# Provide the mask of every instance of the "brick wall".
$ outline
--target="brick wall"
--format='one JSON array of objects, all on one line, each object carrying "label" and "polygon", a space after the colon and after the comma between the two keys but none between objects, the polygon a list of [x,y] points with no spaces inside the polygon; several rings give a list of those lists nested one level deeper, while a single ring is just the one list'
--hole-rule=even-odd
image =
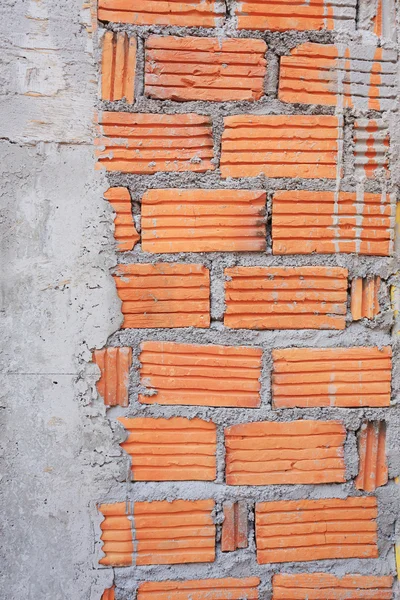
[{"label": "brick wall", "polygon": [[112,271],[123,314],[121,329],[92,357],[102,373],[97,385],[115,434],[115,486],[97,503],[96,558],[97,567],[114,568],[114,586],[102,598],[224,599],[393,598],[394,540],[393,480],[400,468],[393,451],[398,419],[392,388],[392,360],[397,356],[389,294],[396,267],[394,250],[397,179],[396,117],[398,92],[393,2],[357,0],[292,0],[232,3],[209,0],[180,2],[99,0],[99,101],[96,145],[97,168],[107,172],[109,187],[104,196],[115,211],[115,235],[118,266]]}]

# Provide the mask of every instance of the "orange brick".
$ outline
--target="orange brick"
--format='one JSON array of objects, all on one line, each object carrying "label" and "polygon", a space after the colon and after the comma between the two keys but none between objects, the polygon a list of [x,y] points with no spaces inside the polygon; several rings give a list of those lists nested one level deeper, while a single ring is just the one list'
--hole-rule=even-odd
[{"label": "orange brick", "polygon": [[236,425],[229,427],[225,430],[226,460],[226,481],[228,485],[312,484],[316,484],[345,481],[344,444],[346,437],[346,431],[342,423],[337,421],[313,421],[301,420],[292,422],[279,423],[275,422],[259,422]]},{"label": "orange brick", "polygon": [[[377,0],[373,9],[372,30],[377,36],[386,40],[395,41],[396,39],[396,0]],[[372,8],[368,5],[360,6],[360,16],[365,16],[361,13],[363,8],[366,12]]]},{"label": "orange brick", "polygon": [[267,49],[265,41],[257,39],[227,39],[196,37],[150,36],[146,42],[145,93],[149,96],[157,99],[218,101],[259,100],[263,94],[263,86],[266,69],[266,60],[264,56]]},{"label": "orange brick", "polygon": [[137,550],[136,561],[137,566],[147,565],[168,564],[214,562],[215,558],[215,537],[216,531],[212,516],[214,505],[214,500],[202,500],[192,501],[176,500],[172,502],[163,501],[149,502],[135,502],[134,507],[135,537]]},{"label": "orange brick", "polygon": [[353,575],[347,575],[340,578],[327,573],[303,573],[299,574],[275,574],[272,579],[273,589],[272,600],[286,600],[290,599],[305,600],[315,599],[324,600],[328,599],[333,600],[392,600],[393,577]]},{"label": "orange brick", "polygon": [[376,169],[383,169],[387,177],[389,177],[389,171],[388,154],[390,143],[388,131],[386,123],[382,120],[378,120],[358,119],[355,124],[354,135],[354,154],[356,174],[360,175],[367,178],[376,178]]},{"label": "orange brick", "polygon": [[184,171],[205,172],[215,168],[211,161],[213,157],[213,143],[210,117],[198,115],[193,113],[172,115],[166,114],[135,114],[124,112],[105,112],[100,115],[99,128],[101,137],[94,141],[97,146],[96,155],[98,159],[97,168],[128,173],[149,174],[160,171],[169,172],[180,172]]},{"label": "orange brick", "polygon": [[357,488],[369,492],[375,491],[376,488],[386,484],[388,480],[388,470],[386,458],[386,423],[381,421],[375,422],[364,422],[362,426],[359,438],[359,457],[360,461],[359,468],[359,473],[355,483]]},{"label": "orange brick", "polygon": [[225,274],[228,279],[225,283],[225,295],[226,309],[224,323],[228,328],[263,329],[344,329],[347,306],[347,270],[342,268],[318,267],[235,267],[225,269]]},{"label": "orange brick", "polygon": [[356,278],[352,280],[351,291],[351,311],[353,320],[359,320],[363,318],[372,319],[379,314],[380,310],[378,296],[381,282],[380,277],[374,277],[370,278]]},{"label": "orange brick", "polygon": [[225,118],[222,139],[221,174],[223,178],[254,177],[262,174],[268,177],[298,178],[322,178],[335,179],[338,174],[337,160],[338,152],[338,141],[342,133],[337,117],[318,115],[280,115],[276,116],[240,115]]},{"label": "orange brick", "polygon": [[235,13],[238,23],[238,29],[283,31],[288,30],[317,30],[326,29],[333,30],[337,26],[341,28],[354,29],[354,23],[356,15],[357,0],[313,0],[309,1],[301,0],[265,0],[261,3],[256,3],[251,0],[245,0],[235,5]]},{"label": "orange brick", "polygon": [[246,502],[242,501],[236,502],[223,502],[223,508],[224,520],[222,525],[221,548],[222,552],[233,551],[240,548],[248,548],[248,518]]},{"label": "orange brick", "polygon": [[370,45],[350,44],[348,47],[322,44],[306,43],[295,48],[290,55],[281,57],[280,81],[278,97],[282,102],[339,106],[361,109],[389,110],[393,108],[396,97],[395,79],[397,56],[395,52]]},{"label": "orange brick", "polygon": [[136,39],[133,37],[129,37],[124,33],[114,33],[108,30],[103,37],[102,58],[102,76],[101,80],[102,94],[101,96],[103,100],[111,101],[125,98],[127,102],[133,103],[134,99],[134,84],[136,64]]},{"label": "orange brick", "polygon": [[178,581],[147,582],[139,584],[137,600],[219,600],[223,599],[230,600],[258,600],[258,587],[260,580],[254,577],[239,579],[233,578]]},{"label": "orange brick", "polygon": [[139,395],[139,402],[149,404],[195,405],[257,408],[260,403],[260,385],[262,352],[259,348],[236,347],[208,345],[179,344],[171,342],[154,342],[148,341],[142,343],[140,356],[141,370],[141,385],[156,391],[156,395]]},{"label": "orange brick", "polygon": [[127,188],[119,187],[114,187],[109,189],[105,192],[104,196],[111,204],[116,214],[116,217],[114,222],[115,228],[114,236],[117,243],[117,250],[122,251],[128,251],[133,249],[140,237],[133,222],[131,207],[131,200],[129,192]]},{"label": "orange brick", "polygon": [[128,504],[124,502],[112,504],[103,504],[99,506],[99,510],[105,517],[100,526],[102,531],[101,538],[103,543],[102,550],[105,556],[99,560],[99,563],[105,566],[128,566],[133,564],[133,547],[132,524],[129,518],[130,512]]},{"label": "orange brick", "polygon": [[136,264],[120,265],[114,277],[118,294],[122,302],[122,312],[124,316],[123,328],[139,328],[210,327],[209,300],[210,286],[208,269],[199,264],[187,264],[159,263],[157,264]]},{"label": "orange brick", "polygon": [[366,406],[377,407],[390,405],[392,356],[391,347],[378,348],[374,347],[356,347],[324,349],[302,348],[278,350],[272,350],[273,364],[272,387],[274,408],[311,407],[327,407],[332,406],[353,408]]},{"label": "orange brick", "polygon": [[115,587],[113,586],[114,587],[105,590],[102,595],[101,600],[115,600]]},{"label": "orange brick", "polygon": [[344,500],[335,499],[283,501],[256,503],[256,530],[257,560],[259,564],[286,562],[303,562],[307,561],[340,558],[378,558],[376,517],[377,519],[377,502],[375,497],[351,497]]},{"label": "orange brick", "polygon": [[272,229],[273,253],[276,254],[345,253],[388,256],[392,249],[393,227],[392,208],[390,196],[386,193],[380,194],[362,193],[306,191],[278,191],[273,196]]},{"label": "orange brick", "polygon": [[93,361],[100,368],[101,376],[97,384],[97,390],[107,406],[112,406],[119,405],[124,407],[128,406],[129,399],[128,396],[129,372],[132,362],[132,349],[124,347],[109,347],[99,350],[95,350],[93,354]]},{"label": "orange brick", "polygon": [[172,2],[165,2],[158,0],[98,0],[98,19],[104,21],[110,21],[140,25],[164,25],[190,27],[216,27],[221,23],[224,12],[224,6],[212,0],[191,0]]},{"label": "orange brick", "polygon": [[142,250],[155,253],[230,251],[264,251],[266,247],[266,230],[265,221],[266,193],[262,191],[239,190],[167,189],[155,189],[145,192],[142,201]]},{"label": "orange brick", "polygon": [[130,435],[120,446],[131,456],[132,466],[132,481],[187,481],[194,480],[213,481],[216,476],[216,424],[196,418],[191,420],[186,418],[175,417],[170,419],[152,418],[118,418]]}]

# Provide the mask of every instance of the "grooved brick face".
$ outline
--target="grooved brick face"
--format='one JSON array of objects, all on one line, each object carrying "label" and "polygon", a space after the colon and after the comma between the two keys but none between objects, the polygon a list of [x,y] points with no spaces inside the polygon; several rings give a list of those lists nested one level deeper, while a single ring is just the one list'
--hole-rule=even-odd
[{"label": "grooved brick face", "polygon": [[307,561],[340,558],[378,558],[376,516],[377,518],[377,502],[375,497],[352,497],[345,500],[332,499],[316,500],[284,501],[256,503],[256,530],[257,560],[259,564],[286,562],[303,562]]},{"label": "grooved brick face", "polygon": [[113,586],[114,587],[105,590],[102,595],[101,600],[115,600],[115,587]]},{"label": "grooved brick face", "polygon": [[94,141],[97,146],[96,155],[98,159],[97,168],[128,173],[145,174],[155,173],[159,171],[170,172],[180,172],[185,171],[204,172],[215,168],[211,161],[213,157],[213,143],[210,117],[198,115],[193,113],[169,115],[163,114],[133,114],[125,112],[103,112],[99,119],[99,128],[101,137]]},{"label": "grooved brick face", "polygon": [[272,350],[273,364],[272,386],[273,402],[274,408],[313,407],[327,407],[332,406],[354,408],[365,406],[381,407],[390,405],[392,356],[391,347],[376,348],[355,347],[351,348],[319,349],[305,348],[276,350]]},{"label": "grooved brick face", "polygon": [[133,558],[133,546],[132,523],[129,517],[129,508],[125,502],[111,504],[103,504],[99,506],[99,510],[105,518],[100,526],[102,531],[101,538],[103,543],[102,550],[105,556],[99,560],[100,564],[106,566],[128,566],[132,564]]},{"label": "grooved brick face", "polygon": [[176,581],[147,582],[139,584],[137,600],[248,600],[258,600],[258,587],[260,580],[255,577],[249,577],[241,579],[231,578],[198,580]]},{"label": "grooved brick face", "polygon": [[228,485],[310,484],[316,484],[345,481],[344,444],[346,432],[342,423],[335,421],[309,421],[302,420],[287,423],[267,422],[246,423],[229,427],[225,430],[226,460],[226,481]]},{"label": "grooved brick face", "polygon": [[123,328],[140,328],[209,327],[210,323],[209,302],[210,285],[209,278],[209,271],[201,265],[191,264],[157,263],[159,264],[137,264],[119,265],[114,277],[118,294],[122,302],[122,312],[124,316]]},{"label": "grooved brick face", "polygon": [[115,33],[108,31],[104,34],[103,41],[102,64],[102,76],[101,80],[102,92],[101,96],[103,100],[107,100],[111,101],[125,99],[132,104],[134,100],[134,84],[136,64],[136,39],[132,37],[128,37],[125,33]]},{"label": "grooved brick face", "polygon": [[363,318],[373,319],[377,314],[378,316],[380,310],[378,296],[381,282],[380,277],[373,277],[371,278],[356,278],[352,280],[351,289],[351,311],[353,320],[359,320]]},{"label": "grooved brick face", "polygon": [[119,405],[124,407],[128,406],[129,399],[128,396],[129,372],[132,362],[132,349],[124,347],[109,347],[100,350],[96,350],[93,354],[93,362],[100,368],[101,376],[97,384],[97,390],[107,406],[112,406]]},{"label": "grooved brick face", "polygon": [[247,506],[245,501],[232,502],[228,501],[223,503],[223,510],[224,520],[222,525],[221,540],[221,548],[222,552],[233,551],[240,548],[248,548],[248,519]]},{"label": "grooved brick face", "polygon": [[392,250],[393,226],[392,208],[390,196],[385,193],[379,194],[361,193],[306,191],[277,191],[273,198],[272,227],[273,254],[279,254],[340,253],[351,253],[388,256]]},{"label": "grooved brick face", "polygon": [[388,470],[386,458],[386,422],[364,422],[359,437],[359,473],[355,483],[357,489],[364,490],[368,492],[375,491],[376,488],[386,484],[388,480]]},{"label": "grooved brick face", "polygon": [[266,193],[262,191],[242,190],[205,190],[156,189],[145,192],[142,201],[142,250],[155,253],[229,251],[264,251],[266,247],[266,228],[265,224],[266,200]]},{"label": "grooved brick face", "polygon": [[246,100],[259,100],[263,94],[263,84],[266,71],[266,61],[264,57],[267,48],[264,41],[256,39],[226,39],[190,37],[158,36],[150,36],[146,42],[145,91],[148,96],[159,99],[221,101]]},{"label": "grooved brick face", "polygon": [[347,270],[341,268],[319,267],[273,267],[269,268],[259,267],[234,267],[225,269],[225,293],[226,311],[224,319],[225,326],[230,328],[261,329],[344,329],[347,306]]},{"label": "grooved brick face", "polygon": [[256,348],[204,345],[181,344],[170,342],[148,342],[142,342],[140,355],[141,371],[141,385],[158,392],[154,395],[139,395],[139,401],[146,404],[185,405],[201,405],[208,406],[257,408],[260,403],[260,384],[262,351]]},{"label": "grooved brick face", "polygon": [[239,115],[225,118],[222,139],[221,174],[223,178],[254,177],[263,174],[269,178],[287,177],[335,179],[341,171],[337,166],[338,144],[342,131],[337,117],[318,115],[281,115],[277,116]]},{"label": "grooved brick face", "polygon": [[116,217],[114,222],[115,228],[114,236],[117,243],[117,250],[122,251],[132,250],[140,237],[133,222],[131,207],[131,200],[129,192],[127,188],[119,187],[109,188],[105,193],[104,196],[111,204],[116,214]]},{"label": "grooved brick face", "polygon": [[389,576],[384,577],[355,575],[347,575],[341,578],[325,573],[302,573],[298,574],[275,574],[272,579],[273,591],[272,600],[290,600],[295,598],[299,600],[327,600],[327,597],[331,600],[391,600],[393,597],[392,593],[393,577]]},{"label": "grooved brick face", "polygon": [[388,162],[388,152],[390,144],[388,130],[387,126],[383,120],[378,120],[358,119],[355,124],[354,133],[354,150],[355,170],[357,175],[368,178],[375,178],[377,169],[383,169],[387,178],[389,177]]},{"label": "grooved brick face", "polygon": [[199,419],[190,419],[175,417],[168,419],[144,418],[118,418],[128,432],[128,437],[120,446],[131,456],[132,464],[132,481],[183,481],[196,480],[213,481],[216,476],[216,424]]}]

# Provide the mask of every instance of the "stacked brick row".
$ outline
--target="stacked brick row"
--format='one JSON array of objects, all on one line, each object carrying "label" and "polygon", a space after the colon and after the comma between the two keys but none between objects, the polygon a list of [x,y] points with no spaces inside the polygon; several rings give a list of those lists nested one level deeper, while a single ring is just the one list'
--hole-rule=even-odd
[{"label": "stacked brick row", "polygon": [[[385,424],[391,408],[392,355],[386,282],[380,276],[381,265],[389,266],[394,249],[396,198],[391,182],[389,114],[396,109],[398,56],[392,43],[394,3],[377,1],[366,33],[358,27],[366,9],[364,0],[293,0],[229,3],[210,0],[179,2],[98,0],[98,17],[105,30],[101,38],[101,79],[96,148],[97,168],[106,171],[110,186],[105,195],[115,212],[115,237],[119,263],[113,274],[123,317],[121,329],[93,358],[101,373],[97,389],[119,434],[127,487],[117,487],[96,505],[101,521],[98,542],[98,565],[114,568],[116,587],[105,591],[103,599],[118,597],[119,567],[123,567],[139,600],[210,598],[261,600],[299,598],[393,598],[391,566],[382,567],[379,490],[389,482]],[[352,573],[343,577],[335,567],[352,558]],[[228,557],[236,554],[241,577],[236,577]],[[374,576],[364,560],[378,565]],[[158,565],[168,565],[168,581]],[[298,31],[306,32],[300,44],[296,38]],[[382,328],[382,338],[373,335],[374,329]],[[357,453],[356,467],[349,464]],[[289,39],[287,50],[278,50]]]}]

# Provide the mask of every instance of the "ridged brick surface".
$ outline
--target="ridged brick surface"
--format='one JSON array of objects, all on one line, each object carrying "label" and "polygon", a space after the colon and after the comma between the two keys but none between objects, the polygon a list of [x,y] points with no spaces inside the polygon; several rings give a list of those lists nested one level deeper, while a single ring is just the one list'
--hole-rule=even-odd
[{"label": "ridged brick surface", "polygon": [[306,43],[295,48],[290,55],[281,57],[281,65],[279,87],[279,98],[282,102],[329,105],[362,109],[388,110],[393,108],[396,97],[396,85],[395,78],[397,57],[396,52],[368,45],[352,44],[348,46]]},{"label": "ridged brick surface", "polygon": [[118,294],[122,302],[122,312],[124,316],[123,328],[139,328],[210,327],[209,302],[210,285],[209,272],[203,265],[193,264],[157,263],[159,264],[137,264],[119,265],[114,277]]},{"label": "ridged brick surface", "polygon": [[133,546],[132,523],[128,516],[130,514],[129,507],[125,502],[110,504],[103,504],[99,506],[99,510],[105,517],[100,526],[102,531],[101,538],[103,543],[102,550],[106,555],[98,561],[105,566],[128,566],[132,564],[133,560]]},{"label": "ridged brick surface", "polygon": [[221,174],[223,178],[254,177],[262,174],[271,178],[281,177],[318,178],[335,179],[338,174],[337,160],[338,150],[338,142],[342,133],[337,117],[318,115],[281,115],[275,116],[239,115],[225,118],[222,139]]},{"label": "ridged brick surface", "polygon": [[298,574],[275,574],[272,579],[273,589],[272,600],[362,600],[390,600],[394,597],[392,591],[393,581],[393,576],[377,576],[347,575],[341,578],[337,577],[328,573],[302,573]]},{"label": "ridged brick surface", "polygon": [[154,395],[139,395],[139,401],[145,403],[194,405],[257,408],[260,403],[260,384],[262,351],[256,348],[204,345],[181,344],[170,342],[154,342],[148,341],[142,343],[139,359],[141,364],[141,385],[158,392]]},{"label": "ridged brick surface", "polygon": [[225,326],[231,328],[260,329],[345,329],[345,323],[347,292],[347,270],[341,268],[319,267],[234,267],[225,269],[225,293],[226,311],[224,319]]},{"label": "ridged brick surface", "polygon": [[386,40],[390,40],[395,41],[396,37],[395,31],[396,29],[396,0],[377,0],[374,17],[373,18],[373,30],[376,35]]},{"label": "ridged brick surface", "polygon": [[273,0],[265,0],[259,3],[249,0],[245,0],[235,5],[235,13],[237,17],[239,29],[283,31],[288,30],[309,30],[334,29],[338,26],[341,28],[354,29],[354,21],[356,17],[357,0],[313,0],[309,1],[301,0],[281,0],[277,2]]},{"label": "ridged brick surface", "polygon": [[256,504],[256,530],[257,560],[259,564],[286,562],[301,562],[326,559],[365,558],[378,558],[376,516],[377,518],[377,502],[375,497],[352,497],[345,500],[333,499],[266,502]]},{"label": "ridged brick surface", "polygon": [[151,36],[146,41],[145,92],[148,96],[159,99],[221,101],[246,100],[259,100],[263,94],[263,87],[266,70],[266,60],[264,56],[267,49],[265,41],[256,39],[226,39],[190,37],[158,36]]},{"label": "ridged brick surface", "polygon": [[378,296],[381,282],[380,277],[374,277],[370,278],[356,278],[352,280],[351,289],[351,312],[353,320],[359,320],[363,318],[372,319],[379,314],[380,310]]},{"label": "ridged brick surface", "polygon": [[198,418],[192,419],[174,417],[169,419],[155,418],[118,418],[127,431],[128,437],[120,446],[130,455],[132,463],[131,472],[133,481],[187,481],[194,480],[213,481],[216,476],[216,424]]},{"label": "ridged brick surface", "polygon": [[99,350],[95,350],[93,354],[93,361],[100,368],[101,376],[97,383],[97,390],[107,406],[112,406],[119,405],[124,407],[128,406],[129,399],[128,396],[129,372],[132,362],[132,349],[124,347],[109,347]]},{"label": "ridged brick surface", "polygon": [[128,37],[126,33],[114,33],[110,31],[106,31],[103,38],[102,57],[102,75],[101,79],[102,99],[110,101],[119,100],[125,98],[127,102],[133,103],[134,99],[134,85],[136,65],[136,38],[132,37]]},{"label": "ridged brick surface", "polygon": [[106,589],[103,593],[101,599],[102,600],[115,600],[115,587],[111,587],[113,588]]},{"label": "ridged brick surface", "polygon": [[272,228],[273,254],[350,253],[387,256],[392,250],[393,224],[391,200],[389,195],[385,194],[308,191],[295,190],[276,192],[273,197]]},{"label": "ridged brick surface", "polygon": [[215,538],[216,532],[212,517],[214,506],[214,500],[204,500],[192,501],[176,500],[172,502],[163,501],[149,502],[137,502],[134,506],[134,514],[136,549],[136,562],[137,566],[144,565],[171,564],[209,562],[215,561]]},{"label": "ridged brick surface", "polygon": [[192,113],[184,114],[135,114],[124,112],[102,112],[99,118],[99,126],[100,136],[95,142],[97,146],[96,155],[98,159],[97,168],[128,173],[147,174],[155,173],[159,171],[170,172],[192,171],[197,172],[204,172],[215,168],[211,161],[213,157],[213,143],[210,117]]},{"label": "ridged brick surface", "polygon": [[386,456],[386,423],[381,420],[376,422],[366,422],[362,424],[359,440],[359,473],[356,479],[355,484],[358,489],[370,492],[375,491],[376,488],[386,484],[388,480],[388,470]]},{"label": "ridged brick surface", "polygon": [[247,423],[228,427],[225,431],[226,459],[226,481],[228,485],[314,484],[345,481],[344,444],[346,437],[346,431],[342,423],[337,421],[312,421],[303,420],[284,423],[270,422]]},{"label": "ridged brick surface", "polygon": [[244,579],[231,578],[177,581],[147,582],[139,584],[137,600],[258,600],[258,587],[260,580],[255,577],[242,578]]},{"label": "ridged brick surface", "polygon": [[116,217],[114,222],[115,228],[114,236],[117,243],[117,250],[122,251],[127,251],[132,250],[140,238],[133,222],[132,214],[131,199],[128,189],[123,187],[114,187],[109,189],[105,192],[104,196],[111,204],[116,214]]},{"label": "ridged brick surface", "polygon": [[356,174],[369,178],[375,178],[377,169],[384,169],[388,177],[388,153],[390,143],[387,126],[383,120],[378,120],[358,119],[355,124],[354,133],[354,157]]},{"label": "ridged brick surface", "polygon": [[307,348],[272,350],[273,364],[272,387],[274,408],[309,407],[327,407],[331,406],[355,408],[364,406],[381,407],[390,405],[392,356],[391,347],[378,348],[374,347],[320,349]]},{"label": "ridged brick surface", "polygon": [[185,27],[216,27],[224,13],[223,6],[211,0],[198,0],[174,1],[170,2],[155,0],[99,0],[98,7],[98,20],[128,23],[136,25],[175,25]]},{"label": "ridged brick surface", "polygon": [[248,515],[246,502],[242,501],[233,502],[229,501],[223,502],[223,510],[224,520],[222,525],[221,542],[221,548],[222,552],[227,552],[248,547]]},{"label": "ridged brick surface", "polygon": [[200,189],[189,190],[171,189],[156,189],[145,192],[142,201],[142,249],[147,252],[159,253],[229,251],[264,251],[266,247],[266,228],[265,223],[266,201],[266,193],[261,191],[242,190]]}]

